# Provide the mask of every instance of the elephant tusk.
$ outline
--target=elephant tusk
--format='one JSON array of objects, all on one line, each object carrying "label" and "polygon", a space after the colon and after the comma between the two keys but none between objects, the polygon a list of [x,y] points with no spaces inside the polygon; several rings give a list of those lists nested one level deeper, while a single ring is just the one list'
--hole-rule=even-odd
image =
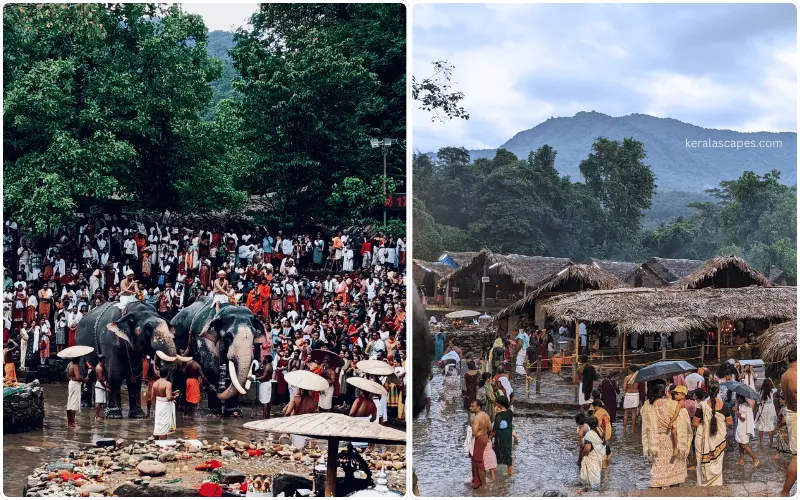
[{"label": "elephant tusk", "polygon": [[177,354],[176,359],[182,362],[188,362],[193,360],[193,358],[191,357],[187,357],[179,355],[178,356]]},{"label": "elephant tusk", "polygon": [[245,383],[245,389],[248,390],[250,389],[251,385],[251,380],[248,378]]},{"label": "elephant tusk", "polygon": [[175,357],[169,356],[159,349],[156,353],[157,356],[164,361],[170,362],[174,362],[176,359]]},{"label": "elephant tusk", "polygon": [[241,385],[238,380],[238,376],[235,370],[235,368],[232,360],[229,360],[228,369],[231,376],[231,382],[234,387],[240,394],[245,395],[247,392]]}]

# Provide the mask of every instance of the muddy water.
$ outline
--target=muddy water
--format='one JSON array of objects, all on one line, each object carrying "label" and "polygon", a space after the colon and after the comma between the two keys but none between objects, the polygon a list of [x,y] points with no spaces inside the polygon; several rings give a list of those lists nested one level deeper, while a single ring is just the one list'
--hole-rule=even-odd
[{"label": "muddy water", "polygon": [[[488,488],[478,495],[501,497],[540,496],[550,489],[573,495],[579,487],[575,426],[572,413],[562,412],[549,418],[526,417],[521,410],[513,420],[520,442],[513,453],[514,477],[507,477],[505,465],[498,466],[496,481],[489,480]],[[430,417],[422,416],[413,422],[413,464],[418,477],[420,496],[476,496],[471,484],[471,460],[463,455],[463,445],[466,434],[467,415],[461,404],[444,405],[439,402],[444,378],[437,374],[432,381],[432,405]],[[611,445],[613,453],[610,467],[603,473],[601,492],[605,492],[648,489],[650,465],[642,458],[641,433],[622,435],[620,422],[615,424]],[[726,484],[756,482],[770,482],[776,485],[782,484],[787,460],[773,461],[774,449],[754,450],[763,465],[755,471],[750,463],[743,467],[737,464],[738,454],[730,443],[724,462]],[[689,471],[689,478],[684,484],[688,486],[696,484],[694,471]],[[681,495],[676,487],[674,495]]]},{"label": "muddy water", "polygon": [[[7,496],[20,496],[28,474],[45,461],[54,461],[83,444],[92,443],[103,436],[129,440],[144,439],[152,435],[153,423],[152,419],[108,419],[94,420],[94,409],[82,408],[77,417],[78,429],[69,429],[66,424],[66,409],[67,389],[64,385],[45,385],[45,422],[42,430],[18,434],[4,434],[3,439],[3,493]],[[242,440],[252,436],[254,432],[241,427],[245,422],[260,419],[260,411],[252,417],[250,408],[243,405],[243,417],[235,419],[197,413],[193,418],[184,418],[179,411],[177,417],[177,431],[170,438],[205,439],[212,442],[225,437]],[[127,414],[127,395],[122,395],[125,406],[123,413]],[[38,448],[42,451],[29,451],[25,447]]]}]

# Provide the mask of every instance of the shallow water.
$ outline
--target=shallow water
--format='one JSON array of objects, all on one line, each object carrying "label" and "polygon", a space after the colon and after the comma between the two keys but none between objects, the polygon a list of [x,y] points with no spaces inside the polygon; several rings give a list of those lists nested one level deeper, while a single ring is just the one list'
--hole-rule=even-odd
[{"label": "shallow water", "polygon": [[[514,476],[508,478],[505,465],[498,466],[497,476],[479,496],[540,496],[550,489],[573,495],[580,486],[578,479],[576,431],[572,413],[560,411],[548,418],[524,416],[524,411],[520,411],[513,420],[520,441],[513,454]],[[464,456],[463,445],[466,434],[467,413],[459,400],[456,404],[444,405],[440,402],[443,377],[437,373],[431,383],[432,403],[430,418],[422,416],[413,422],[413,465],[418,478],[420,496],[475,496],[476,492],[472,489],[470,459]],[[621,411],[617,413],[619,420],[614,426],[614,434],[610,442],[613,452],[610,466],[603,474],[601,492],[648,489],[650,464],[642,457],[641,433],[622,435]],[[726,484],[746,483],[755,481],[782,484],[788,460],[773,461],[774,449],[754,450],[762,465],[756,471],[748,460],[745,466],[738,466],[738,452],[729,444],[724,463]],[[696,472],[690,471],[685,485],[695,485]],[[675,495],[680,495],[680,489],[675,489]]]},{"label": "shallow water", "polygon": [[[77,417],[78,429],[69,429],[66,424],[66,411],[67,389],[65,385],[48,385],[43,387],[45,392],[45,420],[43,429],[19,434],[4,434],[3,439],[3,493],[7,496],[20,496],[28,475],[45,461],[52,462],[85,444],[89,444],[103,437],[121,438],[129,441],[148,438],[153,433],[153,419],[108,419],[94,420],[94,409],[82,408]],[[198,413],[192,418],[184,418],[179,410],[177,416],[177,431],[169,437],[217,441],[224,437],[243,440],[253,436],[253,431],[241,427],[245,422],[261,419],[261,408],[251,416],[251,409],[242,403],[243,417],[234,419]],[[127,414],[127,395],[123,395],[123,414]],[[25,446],[40,448],[40,452],[26,450]]]}]

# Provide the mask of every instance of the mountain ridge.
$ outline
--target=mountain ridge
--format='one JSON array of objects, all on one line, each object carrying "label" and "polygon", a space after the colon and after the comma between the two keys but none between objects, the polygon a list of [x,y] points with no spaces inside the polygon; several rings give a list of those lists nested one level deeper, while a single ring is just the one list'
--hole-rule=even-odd
[{"label": "mountain ridge", "polygon": [[[573,179],[580,178],[579,163],[590,154],[592,142],[600,136],[615,140],[631,137],[643,143],[647,154],[645,161],[654,171],[659,191],[682,191],[697,192],[719,185],[720,181],[738,178],[747,169],[762,175],[774,169],[781,171],[783,183],[794,185],[797,181],[797,134],[793,132],[743,132],[727,129],[714,129],[691,124],[672,118],[665,118],[639,113],[616,117],[595,111],[581,111],[570,117],[552,117],[527,130],[520,131],[500,146],[514,153],[520,158],[527,158],[529,152],[547,143],[557,150],[556,167],[562,175],[568,175]],[[709,141],[715,141],[769,141],[781,141],[781,147],[688,147],[686,141]],[[470,150],[470,159],[493,158],[496,149]]]}]

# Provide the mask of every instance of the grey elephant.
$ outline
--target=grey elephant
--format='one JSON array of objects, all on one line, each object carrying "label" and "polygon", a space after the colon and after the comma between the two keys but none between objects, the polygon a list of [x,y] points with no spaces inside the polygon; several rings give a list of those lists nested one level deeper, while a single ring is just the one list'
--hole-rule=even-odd
[{"label": "grey elephant", "polygon": [[266,341],[266,333],[264,325],[248,308],[229,304],[214,304],[212,297],[201,297],[192,304],[179,312],[171,321],[175,334],[176,343],[181,350],[188,348],[197,362],[201,365],[204,375],[213,386],[206,389],[210,409],[227,414],[232,414],[238,412],[238,397],[245,394],[250,387],[254,364],[253,347]]},{"label": "grey elephant", "polygon": [[179,359],[188,359],[176,355],[174,336],[165,320],[160,317],[153,306],[143,302],[132,302],[122,309],[118,302],[109,302],[90,311],[78,324],[75,344],[93,347],[94,351],[80,360],[82,369],[87,364],[92,367],[96,366],[99,354],[105,355],[105,368],[110,389],[106,414],[107,418],[122,418],[121,389],[123,381],[127,385],[129,404],[129,418],[143,418],[145,414],[141,408],[141,386],[143,379],[143,356],[148,355],[154,360],[157,354],[162,362],[173,363]]}]

